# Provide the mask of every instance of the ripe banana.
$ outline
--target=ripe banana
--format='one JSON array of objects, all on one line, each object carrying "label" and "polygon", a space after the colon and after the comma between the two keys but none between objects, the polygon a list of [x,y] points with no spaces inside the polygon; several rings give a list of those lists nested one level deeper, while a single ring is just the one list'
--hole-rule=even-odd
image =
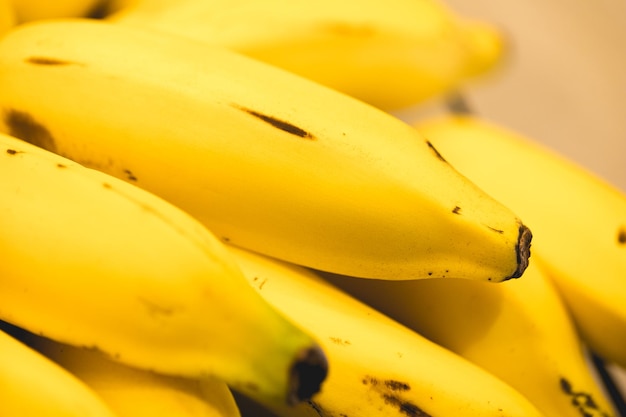
[{"label": "ripe banana", "polygon": [[[274,412],[284,417],[323,416],[401,416],[405,417],[448,416],[509,416],[543,416],[518,392],[486,371],[428,340],[335,288],[307,269],[237,248],[231,247],[232,252],[252,286],[272,305],[299,325],[317,337],[328,356],[330,372],[321,392],[309,402],[290,409],[271,407]],[[445,282],[449,280],[425,280]]]},{"label": "ripe banana", "polygon": [[240,413],[230,390],[224,382],[214,379],[205,378],[201,380],[170,376],[131,367],[111,360],[100,352],[95,350],[68,345],[21,330],[13,328],[13,334],[29,346],[61,366],[84,383],[103,400],[118,417],[158,416],[177,417],[240,417]]},{"label": "ripe banana", "polygon": [[18,22],[23,23],[38,20],[71,17],[85,17],[98,7],[102,0],[10,0],[16,12]]},{"label": "ripe banana", "polygon": [[8,417],[12,416],[27,417],[43,416],[50,417],[117,417],[98,396],[76,377],[52,361],[0,329],[0,398],[0,415]]},{"label": "ripe banana", "polygon": [[197,377],[214,376],[251,395],[282,403],[304,400],[316,392],[325,374],[325,358],[314,340],[282,316],[253,291],[222,244],[190,216],[162,200],[132,185],[100,172],[85,168],[71,161],[17,139],[0,134],[0,245],[3,260],[0,264],[0,319],[61,342],[96,349],[121,362],[169,374]]},{"label": "ripe banana", "polygon": [[564,299],[582,336],[591,349],[607,360],[626,367],[626,287],[623,280],[626,273],[626,195],[583,168],[513,131],[476,117],[466,116],[450,116],[417,123],[416,127],[440,150],[445,159],[494,196],[520,214],[532,227],[536,235],[533,246],[533,262],[538,262],[554,282]]},{"label": "ripe banana", "polygon": [[493,200],[446,163],[432,146],[409,125],[388,114],[325,87],[228,50],[170,35],[97,21],[79,19],[23,25],[0,41],[0,129],[44,148],[137,185],[167,199],[199,219],[224,241],[298,264],[329,271],[368,278],[409,279],[453,276],[497,282],[521,275],[528,262],[531,233],[510,210]]},{"label": "ripe banana", "polygon": [[616,416],[611,403],[590,367],[588,359],[566,308],[552,283],[535,262],[531,262],[522,279],[493,285],[488,283],[460,279],[440,280],[419,280],[396,282],[377,280],[364,280],[347,277],[325,275],[331,282],[366,303],[438,344],[449,349],[495,375],[523,394],[547,416],[573,417],[588,416],[608,417]]},{"label": "ripe banana", "polygon": [[386,110],[396,110],[440,96],[459,87],[477,76],[490,72],[502,59],[506,48],[502,33],[487,23],[463,19],[439,1],[427,0],[319,0],[314,2],[306,0],[140,0],[109,18],[117,23],[152,28],[222,46],[290,71],[338,90]]},{"label": "ripe banana", "polygon": [[12,4],[11,0],[0,0],[0,36],[12,29],[16,24],[16,20],[15,11]]}]

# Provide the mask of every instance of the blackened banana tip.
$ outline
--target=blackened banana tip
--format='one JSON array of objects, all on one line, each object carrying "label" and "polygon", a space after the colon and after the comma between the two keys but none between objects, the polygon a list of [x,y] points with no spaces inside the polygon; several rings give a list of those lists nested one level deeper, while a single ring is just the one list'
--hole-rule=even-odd
[{"label": "blackened banana tip", "polygon": [[517,259],[517,268],[513,274],[508,278],[520,278],[528,266],[529,262],[529,259],[531,255],[530,250],[532,238],[532,233],[529,228],[522,224],[521,224],[519,229],[518,242],[516,247]]},{"label": "blackened banana tip", "polygon": [[323,350],[318,346],[313,346],[301,351],[294,363],[291,369],[289,389],[287,399],[288,405],[294,405],[307,400],[320,391],[321,386],[328,373],[328,363],[327,358]]}]

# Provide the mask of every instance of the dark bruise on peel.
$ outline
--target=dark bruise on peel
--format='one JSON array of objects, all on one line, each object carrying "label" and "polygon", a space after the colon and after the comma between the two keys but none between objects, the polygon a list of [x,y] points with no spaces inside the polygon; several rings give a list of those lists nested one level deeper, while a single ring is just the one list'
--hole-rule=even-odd
[{"label": "dark bruise on peel", "polygon": [[311,133],[288,122],[268,115],[263,114],[254,110],[239,106],[234,105],[232,106],[251,115],[269,124],[274,127],[279,129],[283,131],[301,138],[312,140],[316,139]]},{"label": "dark bruise on peel", "polygon": [[295,405],[301,402],[309,400],[311,397],[320,391],[321,385],[327,376],[328,370],[328,362],[324,352],[319,346],[314,346],[301,351],[291,368],[289,378],[289,387],[286,401],[290,405]]},{"label": "dark bruise on peel", "polygon": [[452,211],[453,214],[460,214],[461,210],[462,209],[458,206],[455,206]]},{"label": "dark bruise on peel", "polygon": [[412,389],[408,383],[390,379],[380,380],[371,376],[366,376],[362,381],[363,385],[368,385],[379,394],[386,404],[396,407],[400,413],[408,417],[432,417],[432,416],[413,403],[402,398],[400,394],[408,392]]},{"label": "dark bruise on peel", "polygon": [[518,237],[518,241],[516,246],[517,268],[511,276],[506,279],[517,278],[521,277],[524,272],[528,266],[529,262],[529,259],[531,255],[530,250],[532,238],[532,233],[529,228],[522,224],[520,224]]},{"label": "dark bruise on peel", "polygon": [[570,397],[572,406],[578,409],[582,417],[583,416],[589,416],[610,417],[609,413],[602,411],[590,393],[582,391],[576,391],[573,387],[570,381],[565,378],[561,377],[559,383],[562,392],[566,395]]},{"label": "dark bruise on peel", "polygon": [[8,129],[10,135],[36,146],[52,152],[57,152],[55,141],[50,132],[46,127],[39,123],[28,113],[12,109],[8,109],[4,115],[4,122]]},{"label": "dark bruise on peel", "polygon": [[136,182],[137,180],[137,178],[130,170],[126,169],[123,171],[126,176],[126,178],[130,181]]},{"label": "dark bruise on peel", "polygon": [[626,244],[626,227],[623,226],[619,228],[617,235],[617,240],[618,244],[622,245]]},{"label": "dark bruise on peel", "polygon": [[17,150],[11,149],[6,149],[6,153],[9,155],[15,155],[19,152]]},{"label": "dark bruise on peel", "polygon": [[410,390],[410,386],[406,383],[400,381],[394,380],[385,380],[384,383],[386,387],[393,391],[408,391]]},{"label": "dark bruise on peel", "polygon": [[77,62],[50,57],[36,56],[32,56],[25,59],[23,61],[29,64],[48,66],[64,66],[73,65],[84,66],[84,64]]}]

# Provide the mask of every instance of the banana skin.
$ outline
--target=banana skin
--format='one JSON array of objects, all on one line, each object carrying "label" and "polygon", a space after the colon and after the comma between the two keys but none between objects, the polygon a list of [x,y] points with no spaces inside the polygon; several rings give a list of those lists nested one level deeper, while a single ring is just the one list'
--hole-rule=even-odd
[{"label": "banana skin", "polygon": [[[521,394],[499,378],[441,346],[436,344],[334,286],[320,276],[317,272],[228,245],[230,250],[254,289],[270,303],[316,337],[329,357],[329,375],[320,393],[306,402],[292,408],[269,406],[271,410],[281,417],[331,417],[354,416],[425,417],[447,416],[482,417],[538,417],[544,415]],[[461,280],[493,287],[505,284],[493,284]],[[445,284],[449,280],[418,280]],[[403,284],[415,281],[390,282],[390,284]],[[352,278],[356,281],[379,282]]]},{"label": "banana skin", "polygon": [[306,400],[317,392],[327,373],[326,359],[315,340],[272,308],[250,288],[241,272],[220,241],[188,214],[144,190],[98,171],[88,169],[62,157],[12,137],[0,135],[0,244],[4,260],[0,265],[0,319],[61,342],[96,349],[122,363],[171,375],[191,377],[211,376],[220,379],[250,395],[281,403],[295,403]]},{"label": "banana skin", "polygon": [[496,25],[464,18],[439,1],[425,0],[346,0],[339,2],[332,0],[265,0],[261,2],[254,0],[139,0],[106,18],[117,24],[154,29],[230,49],[315,81],[387,111],[399,109],[436,99],[451,91],[493,73],[503,62],[508,50],[508,40]]},{"label": "banana skin", "polygon": [[27,141],[151,191],[191,214],[225,242],[298,264],[327,271],[366,278],[403,279],[456,277],[497,282],[522,275],[530,255],[531,232],[514,213],[478,188],[447,163],[434,147],[412,128],[391,115],[308,80],[229,51],[166,34],[84,19],[34,23],[20,28],[0,41],[0,106],[3,110],[1,128]]},{"label": "banana skin", "polygon": [[479,117],[467,115],[453,115],[415,122],[414,126],[434,144],[450,162],[482,188],[520,214],[533,229],[533,262],[537,262],[555,285],[566,304],[586,345],[606,360],[626,367],[626,289],[623,278],[626,273],[626,195],[581,166],[515,131]]}]

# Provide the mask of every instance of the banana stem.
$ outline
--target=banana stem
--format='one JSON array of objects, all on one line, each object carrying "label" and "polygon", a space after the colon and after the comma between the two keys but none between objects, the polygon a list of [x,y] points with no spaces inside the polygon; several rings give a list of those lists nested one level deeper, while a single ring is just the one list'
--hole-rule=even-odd
[{"label": "banana stem", "polygon": [[457,115],[475,115],[476,112],[469,103],[466,97],[459,91],[454,91],[445,97],[444,101],[446,107],[452,114]]}]

